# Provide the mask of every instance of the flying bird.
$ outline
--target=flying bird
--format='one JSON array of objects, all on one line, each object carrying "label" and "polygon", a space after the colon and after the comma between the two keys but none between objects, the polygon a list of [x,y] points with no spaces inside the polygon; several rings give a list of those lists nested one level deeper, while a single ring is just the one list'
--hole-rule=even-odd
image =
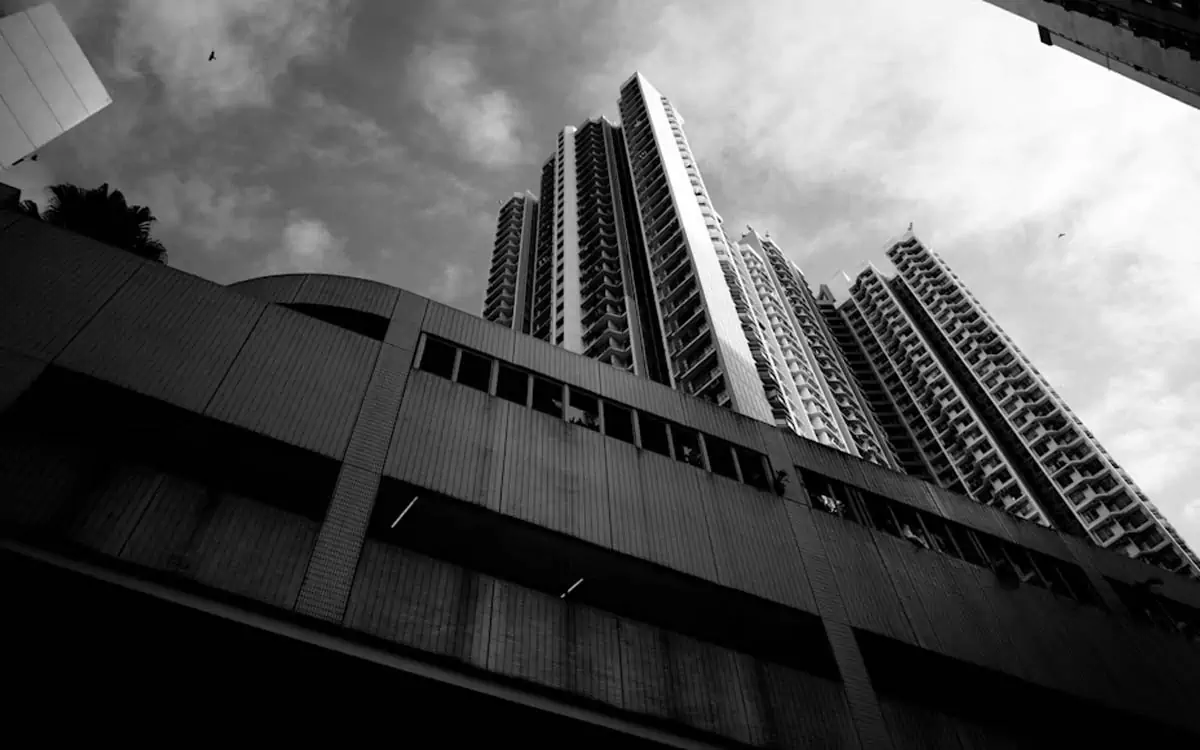
[{"label": "flying bird", "polygon": [[1061,238],[1066,236],[1066,233],[1059,233],[1057,238]]},{"label": "flying bird", "polygon": [[214,61],[215,59],[215,50],[214,50],[210,52],[210,55],[208,59],[210,61]]}]

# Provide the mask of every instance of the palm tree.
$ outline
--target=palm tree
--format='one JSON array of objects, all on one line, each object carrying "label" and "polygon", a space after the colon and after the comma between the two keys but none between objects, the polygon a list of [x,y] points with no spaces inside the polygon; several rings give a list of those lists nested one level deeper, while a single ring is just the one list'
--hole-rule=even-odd
[{"label": "palm tree", "polygon": [[127,251],[149,260],[166,263],[167,251],[160,242],[150,236],[150,226],[156,219],[147,207],[128,204],[120,190],[110,191],[106,182],[96,189],[84,189],[72,184],[59,184],[50,186],[51,200],[41,217],[44,221]]}]

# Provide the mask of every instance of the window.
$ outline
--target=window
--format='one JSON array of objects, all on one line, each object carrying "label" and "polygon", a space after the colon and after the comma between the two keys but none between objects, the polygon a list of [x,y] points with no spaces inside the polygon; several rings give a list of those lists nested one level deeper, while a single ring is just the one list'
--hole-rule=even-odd
[{"label": "window", "polygon": [[966,562],[981,567],[986,567],[987,563],[976,542],[976,535],[966,527],[956,524],[948,524],[948,528],[958,551]]},{"label": "window", "polygon": [[563,416],[563,385],[534,376],[532,408],[543,413],[560,418]]},{"label": "window", "polygon": [[451,346],[435,339],[426,338],[420,365],[420,369],[448,379],[452,377],[455,358],[457,350]]},{"label": "window", "polygon": [[901,536],[900,528],[891,512],[889,505],[885,500],[869,493],[862,493],[864,505],[872,526],[876,529],[897,537]]},{"label": "window", "polygon": [[631,444],[635,444],[632,412],[624,407],[605,401],[603,407],[605,434],[609,436]]},{"label": "window", "polygon": [[466,351],[461,352],[456,382],[488,393],[490,385],[492,360],[488,358]]},{"label": "window", "polygon": [[940,553],[958,557],[958,552],[955,548],[946,521],[940,517],[926,513],[921,513],[920,518],[923,523],[932,549]]},{"label": "window", "polygon": [[743,481],[747,484],[762,490],[769,490],[773,488],[769,477],[765,456],[752,450],[736,445],[735,450]]},{"label": "window", "polygon": [[674,441],[675,457],[681,461],[700,468],[706,468],[700,442],[699,433],[691,429],[677,425],[672,425],[671,433]]},{"label": "window", "polygon": [[715,437],[706,437],[705,441],[710,465],[713,473],[735,480],[739,479],[733,447],[730,443]]},{"label": "window", "polygon": [[600,423],[599,400],[595,397],[569,387],[569,400],[566,412],[566,418],[569,423],[582,426],[596,431],[600,430]]},{"label": "window", "polygon": [[667,425],[665,421],[644,412],[638,412],[638,418],[641,435],[642,448],[669,457],[671,456],[670,444]]},{"label": "window", "polygon": [[503,364],[499,364],[499,370],[497,376],[497,384],[496,395],[506,400],[522,405],[527,405],[529,398],[529,377],[526,373]]},{"label": "window", "polygon": [[895,517],[901,538],[927,550],[932,550],[933,546],[928,537],[920,515],[915,509],[901,503],[889,503],[892,513]]}]

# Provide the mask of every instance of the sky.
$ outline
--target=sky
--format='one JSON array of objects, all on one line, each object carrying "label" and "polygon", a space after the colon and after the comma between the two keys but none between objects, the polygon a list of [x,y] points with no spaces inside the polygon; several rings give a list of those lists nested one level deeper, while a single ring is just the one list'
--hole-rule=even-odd
[{"label": "sky", "polygon": [[[1200,112],[1061,50],[1041,45],[1034,25],[979,0],[754,0],[611,0],[605,1],[463,0],[58,0],[57,5],[114,99],[110,107],[0,177],[40,202],[48,183],[109,184],[153,211],[172,266],[224,283],[269,273],[320,271],[373,278],[479,313],[498,203],[516,191],[535,190],[558,129],[603,114],[616,121],[618,86],[637,69],[679,109],[713,202],[736,236],[746,223],[770,234],[816,285],[873,259],[911,222],[923,243],[940,254],[1191,544],[1200,550],[1200,274]],[[0,12],[36,3],[0,0]]]}]

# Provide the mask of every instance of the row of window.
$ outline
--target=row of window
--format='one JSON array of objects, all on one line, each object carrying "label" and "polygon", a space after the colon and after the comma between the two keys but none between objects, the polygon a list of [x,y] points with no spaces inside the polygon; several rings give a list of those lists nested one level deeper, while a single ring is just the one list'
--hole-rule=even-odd
[{"label": "row of window", "polygon": [[1099,596],[1084,572],[1077,566],[893,500],[887,499],[808,470],[796,467],[815,508],[889,534],[931,551],[952,556],[974,565],[992,569],[1003,582],[1014,584],[1025,583],[1045,588],[1056,594],[1089,604],[1102,606]]},{"label": "row of window", "polygon": [[1200,642],[1200,610],[1159,595],[1150,590],[1149,585],[1132,585],[1109,578],[1108,582],[1122,602],[1136,619],[1146,622],[1169,632],[1177,633]]},{"label": "row of window", "polygon": [[768,461],[764,455],[756,451],[613,401],[493,358],[426,335],[423,341],[418,367],[422,370],[503,399],[567,421],[573,424],[763,490],[773,490]]}]

